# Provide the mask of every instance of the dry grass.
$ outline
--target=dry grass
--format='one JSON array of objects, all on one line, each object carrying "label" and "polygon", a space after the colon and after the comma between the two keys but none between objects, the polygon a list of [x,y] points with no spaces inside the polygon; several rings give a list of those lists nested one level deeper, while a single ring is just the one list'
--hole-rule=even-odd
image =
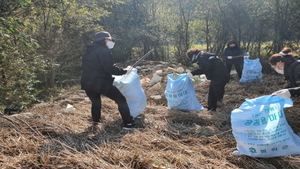
[{"label": "dry grass", "polygon": [[[240,106],[246,98],[253,98],[271,93],[283,87],[281,77],[264,76],[264,82],[242,84],[238,83],[236,79],[232,79],[226,87],[226,92],[224,100],[225,105],[216,112],[204,111],[187,112],[166,110],[167,102],[165,98],[157,101],[150,98],[151,95],[164,94],[165,80],[160,90],[153,92],[148,92],[149,86],[143,85],[149,103],[137,123],[139,128],[133,131],[121,131],[122,122],[115,103],[104,97],[103,102],[102,117],[103,121],[102,125],[95,126],[91,123],[90,108],[90,102],[83,91],[79,90],[70,92],[62,95],[52,102],[43,103],[29,109],[25,112],[11,116],[1,116],[0,121],[1,126],[0,153],[0,167],[5,169],[26,168],[43,168],[48,169],[57,168],[61,169],[74,168],[86,168],[117,169],[123,168],[146,169],[211,169],[233,169],[237,168],[250,169],[271,169],[282,168],[293,169],[300,168],[300,157],[287,156],[272,158],[256,158],[245,156],[235,156],[231,154],[236,148],[236,143],[231,131],[230,115],[232,110]],[[300,135],[300,108],[299,100],[294,98],[294,107],[285,109],[286,118],[296,134]],[[206,106],[205,95],[208,89],[207,83],[198,81],[195,85],[197,92],[197,96],[201,104]],[[77,109],[69,112],[63,111],[67,104],[71,104]],[[140,76],[152,78],[152,73],[144,73]]]}]

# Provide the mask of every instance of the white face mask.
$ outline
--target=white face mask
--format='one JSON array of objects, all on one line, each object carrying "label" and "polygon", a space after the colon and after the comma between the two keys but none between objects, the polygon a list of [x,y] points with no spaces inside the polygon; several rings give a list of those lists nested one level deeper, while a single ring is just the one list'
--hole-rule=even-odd
[{"label": "white face mask", "polygon": [[281,70],[276,67],[275,70],[276,72],[280,74],[284,74],[284,70],[283,69]]},{"label": "white face mask", "polygon": [[111,41],[108,41],[106,44],[109,49],[112,49],[114,47],[115,43]]}]

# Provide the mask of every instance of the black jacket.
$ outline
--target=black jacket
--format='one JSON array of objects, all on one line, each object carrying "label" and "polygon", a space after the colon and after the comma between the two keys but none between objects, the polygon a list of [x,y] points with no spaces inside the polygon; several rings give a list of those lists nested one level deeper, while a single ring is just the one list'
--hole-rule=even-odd
[{"label": "black jacket", "polygon": [[[289,83],[287,87],[288,88],[300,87],[300,60],[297,60],[289,66],[287,72],[285,69],[284,74],[285,78],[288,82]],[[300,96],[300,89],[294,90],[296,89],[289,89],[291,96]]]},{"label": "black jacket", "polygon": [[123,69],[116,66],[115,65],[110,51],[107,47],[96,44],[92,44],[87,46],[86,52],[83,57],[82,60],[82,67],[83,71],[81,79],[81,89],[86,90],[90,90],[98,92],[109,89],[112,86],[114,78],[113,79],[112,75],[122,75],[126,73],[126,70],[123,70]]},{"label": "black jacket", "polygon": [[[226,61],[227,64],[240,63],[240,65],[243,61],[243,57],[239,57],[235,58],[235,56],[240,56],[244,54],[243,50],[240,47],[236,46],[232,48],[230,47],[225,48],[225,49],[222,54],[222,56]],[[232,59],[228,59],[228,56],[232,56],[234,58]]]},{"label": "black jacket", "polygon": [[205,54],[201,54],[197,59],[197,64],[199,65],[199,69],[192,71],[192,75],[198,75],[205,74],[207,78],[207,79],[211,80],[211,85],[222,84],[227,84],[225,83],[229,82],[229,77],[230,79],[229,73],[226,68],[222,61],[218,58],[212,53],[203,53]]}]

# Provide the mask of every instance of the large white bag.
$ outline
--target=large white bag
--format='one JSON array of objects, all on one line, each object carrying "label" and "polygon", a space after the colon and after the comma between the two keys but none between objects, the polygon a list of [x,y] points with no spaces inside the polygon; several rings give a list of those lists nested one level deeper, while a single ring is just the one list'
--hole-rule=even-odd
[{"label": "large white bag", "polygon": [[168,106],[167,109],[188,110],[194,111],[198,110],[202,110],[204,109],[202,105],[198,102],[198,100],[196,96],[195,89],[190,78],[185,74],[176,75],[179,77],[174,78],[175,75],[169,73],[168,77],[167,84],[165,92],[165,96],[166,96],[168,102]]},{"label": "large white bag", "polygon": [[249,156],[266,158],[271,157],[288,155],[300,153],[300,138],[294,133],[289,125],[286,120],[284,112],[284,108],[293,106],[293,102],[290,98],[286,99],[279,96],[272,96],[268,95],[252,99],[248,99],[238,108],[232,111],[231,116],[232,132],[235,138],[237,143],[237,149],[239,150],[234,152],[235,155],[240,155],[244,154]]},{"label": "large white bag", "polygon": [[127,75],[119,76],[114,76],[115,78],[113,83],[120,91],[125,97],[130,110],[130,114],[135,118],[145,109],[147,102],[146,96],[144,91],[140,83],[140,79],[138,74],[137,73],[137,69],[133,69],[131,73]]},{"label": "large white bag", "polygon": [[262,76],[262,66],[259,58],[255,59],[248,59],[244,58],[244,62],[243,67],[242,76],[240,80],[240,82],[259,82],[263,81]]}]

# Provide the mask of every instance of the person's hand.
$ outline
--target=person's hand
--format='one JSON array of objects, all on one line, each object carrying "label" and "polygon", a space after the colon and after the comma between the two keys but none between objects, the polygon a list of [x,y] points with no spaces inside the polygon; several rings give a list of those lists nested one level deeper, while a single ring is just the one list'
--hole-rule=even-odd
[{"label": "person's hand", "polygon": [[134,68],[131,66],[127,66],[126,70],[127,69],[128,70],[132,70]]},{"label": "person's hand", "polygon": [[130,74],[132,71],[133,67],[131,66],[127,66],[126,71],[128,71],[124,74],[126,75]]},{"label": "person's hand", "polygon": [[231,56],[227,56],[227,59],[233,59],[233,57]]},{"label": "person's hand", "polygon": [[284,98],[290,98],[291,96],[291,95],[288,89],[282,89],[280,90],[275,92],[270,95],[273,96],[280,96]]},{"label": "person's hand", "polygon": [[190,72],[189,73],[188,71],[187,76],[191,78],[193,77],[193,74]]}]

